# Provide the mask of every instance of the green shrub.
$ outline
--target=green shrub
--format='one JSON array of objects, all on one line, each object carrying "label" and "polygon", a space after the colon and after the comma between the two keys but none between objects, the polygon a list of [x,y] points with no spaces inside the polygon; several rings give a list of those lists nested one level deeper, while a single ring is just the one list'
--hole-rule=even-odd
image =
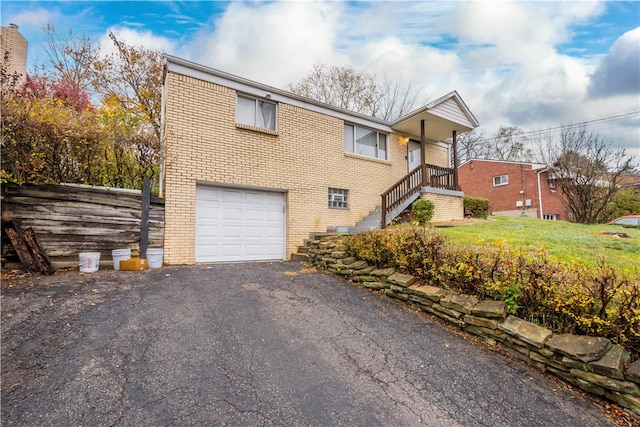
[{"label": "green shrub", "polygon": [[431,221],[432,217],[433,218],[435,207],[434,203],[430,200],[424,199],[419,199],[413,202],[411,210],[418,225],[423,225]]},{"label": "green shrub", "polygon": [[640,190],[633,187],[622,189],[617,192],[612,201],[606,208],[605,220],[612,220],[625,215],[636,215],[640,214]]},{"label": "green shrub", "polygon": [[463,201],[465,216],[470,216],[474,218],[481,218],[486,219],[489,213],[489,200],[484,198],[464,197]]},{"label": "green shrub", "polygon": [[403,225],[350,236],[345,240],[345,248],[350,255],[380,267],[393,267],[410,274],[431,285],[476,296],[481,299],[494,299],[504,301],[510,313],[548,328],[557,333],[603,336],[626,347],[637,357],[640,353],[640,278],[626,278],[602,261],[598,269],[590,269],[582,265],[551,262],[543,250],[512,249],[502,241],[481,247],[451,243],[446,237],[434,230]]}]

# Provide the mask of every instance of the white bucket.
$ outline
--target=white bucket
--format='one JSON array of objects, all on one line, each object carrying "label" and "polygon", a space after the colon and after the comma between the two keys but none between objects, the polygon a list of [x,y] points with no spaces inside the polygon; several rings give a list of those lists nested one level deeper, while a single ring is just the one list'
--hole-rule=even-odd
[{"label": "white bucket", "polygon": [[158,268],[162,267],[163,261],[163,248],[148,248],[146,253],[147,257],[148,268]]},{"label": "white bucket", "polygon": [[114,270],[118,271],[119,269],[120,261],[123,260],[130,259],[131,257],[131,249],[115,249],[117,250],[112,250],[112,254]]},{"label": "white bucket", "polygon": [[100,252],[87,252],[79,254],[79,271],[83,273],[90,273],[98,271],[99,267],[100,256]]}]

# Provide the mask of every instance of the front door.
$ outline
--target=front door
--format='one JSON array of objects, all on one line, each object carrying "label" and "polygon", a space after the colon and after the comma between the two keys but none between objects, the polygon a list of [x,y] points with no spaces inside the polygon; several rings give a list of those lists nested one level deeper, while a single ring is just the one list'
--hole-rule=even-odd
[{"label": "front door", "polygon": [[420,143],[416,142],[417,141],[410,140],[407,145],[408,155],[407,154],[408,166],[408,173],[414,169],[419,166],[421,161],[420,150]]}]

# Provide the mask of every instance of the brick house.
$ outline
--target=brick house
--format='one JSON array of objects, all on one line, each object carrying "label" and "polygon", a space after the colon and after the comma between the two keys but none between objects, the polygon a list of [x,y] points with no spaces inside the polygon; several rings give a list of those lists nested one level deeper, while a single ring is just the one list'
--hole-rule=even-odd
[{"label": "brick house", "polygon": [[419,196],[431,199],[436,203],[435,220],[449,220],[463,217],[463,194],[457,188],[457,174],[450,161],[457,135],[472,129],[479,124],[456,91],[452,92],[405,116],[390,122],[351,112],[168,55],[165,59],[162,114],[163,150],[160,190],[165,197],[165,263],[174,264],[226,261],[288,259],[312,232],[322,232],[331,229],[344,232],[384,226]]},{"label": "brick house", "polygon": [[542,164],[506,161],[475,159],[466,161],[458,166],[458,176],[460,188],[466,196],[485,198],[489,200],[489,210],[493,215],[534,217],[553,220],[569,220],[567,210],[562,206],[561,192],[550,178],[546,165]]}]

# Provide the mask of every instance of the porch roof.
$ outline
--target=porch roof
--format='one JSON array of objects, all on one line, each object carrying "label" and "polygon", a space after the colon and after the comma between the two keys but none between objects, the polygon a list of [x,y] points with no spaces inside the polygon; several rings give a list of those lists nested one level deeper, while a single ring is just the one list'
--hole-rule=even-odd
[{"label": "porch roof", "polygon": [[428,141],[441,141],[452,136],[454,130],[459,134],[469,131],[478,126],[479,124],[477,120],[456,91],[453,91],[435,100],[421,108],[407,114],[391,123],[391,128],[395,131],[399,133],[419,140],[421,136],[420,124],[423,119],[425,123],[425,136]]}]

